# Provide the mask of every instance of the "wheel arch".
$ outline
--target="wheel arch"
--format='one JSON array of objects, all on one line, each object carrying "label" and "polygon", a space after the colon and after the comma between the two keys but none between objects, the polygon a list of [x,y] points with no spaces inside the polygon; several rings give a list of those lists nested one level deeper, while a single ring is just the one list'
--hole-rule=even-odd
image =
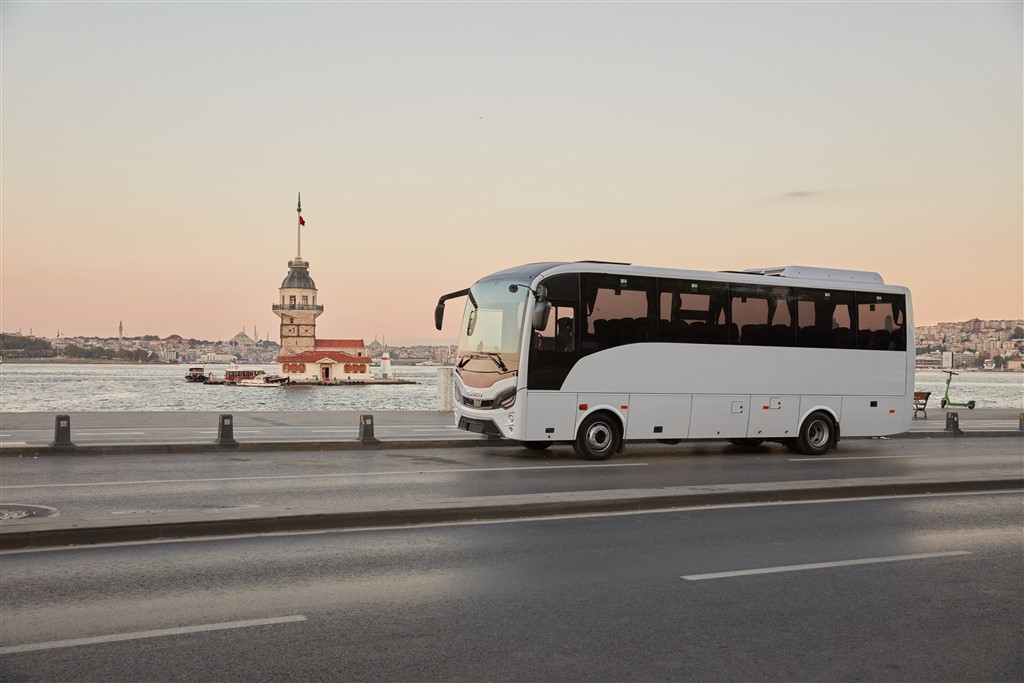
[{"label": "wheel arch", "polygon": [[621,409],[608,404],[589,405],[586,411],[582,410],[578,411],[573,433],[574,437],[579,433],[579,430],[584,421],[592,415],[599,413],[609,413],[617,420],[620,433],[621,440],[625,442],[626,421],[626,417]]},{"label": "wheel arch", "polygon": [[838,435],[840,427],[840,421],[837,412],[830,406],[823,404],[817,404],[806,409],[801,412],[797,427],[798,430],[809,416],[816,412],[822,412],[829,416],[832,421]]}]

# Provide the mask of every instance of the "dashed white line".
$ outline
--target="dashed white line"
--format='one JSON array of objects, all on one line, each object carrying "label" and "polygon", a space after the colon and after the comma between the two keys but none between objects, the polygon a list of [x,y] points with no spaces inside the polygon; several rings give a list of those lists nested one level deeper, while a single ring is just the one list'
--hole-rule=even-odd
[{"label": "dashed white line", "polygon": [[821,457],[791,458],[787,459],[791,462],[826,461],[845,460],[885,459],[927,458],[932,456],[925,454],[919,455],[902,455],[880,456],[859,456]]},{"label": "dashed white line", "polygon": [[215,623],[191,626],[98,636],[0,647],[0,655],[4,655],[45,650],[151,638],[212,631],[244,628],[305,621],[306,617],[301,614],[282,617]]},{"label": "dashed white line", "polygon": [[851,566],[894,562],[966,555],[972,554],[967,551],[949,551],[943,552],[879,557],[829,562],[770,567],[733,571],[686,575],[680,577],[685,580],[693,581],[740,577],[745,576],[810,570]]}]

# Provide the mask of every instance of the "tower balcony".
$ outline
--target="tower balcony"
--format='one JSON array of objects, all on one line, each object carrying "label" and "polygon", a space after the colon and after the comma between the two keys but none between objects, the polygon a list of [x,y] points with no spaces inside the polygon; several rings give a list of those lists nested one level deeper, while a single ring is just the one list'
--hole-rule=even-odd
[{"label": "tower balcony", "polygon": [[325,310],[323,305],[299,304],[275,304],[271,307],[273,312],[300,311],[312,311],[317,313],[321,313]]}]

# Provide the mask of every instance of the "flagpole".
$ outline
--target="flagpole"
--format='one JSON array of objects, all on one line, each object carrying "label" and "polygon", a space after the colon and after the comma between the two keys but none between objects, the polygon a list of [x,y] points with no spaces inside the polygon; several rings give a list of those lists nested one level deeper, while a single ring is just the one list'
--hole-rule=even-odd
[{"label": "flagpole", "polygon": [[297,216],[297,230],[298,234],[297,249],[297,260],[301,260],[301,192],[298,193]]}]

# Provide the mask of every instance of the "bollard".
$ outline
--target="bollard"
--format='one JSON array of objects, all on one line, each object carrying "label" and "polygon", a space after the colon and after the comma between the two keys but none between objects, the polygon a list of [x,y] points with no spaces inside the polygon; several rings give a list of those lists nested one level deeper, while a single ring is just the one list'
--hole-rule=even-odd
[{"label": "bollard", "polygon": [[946,412],[946,422],[945,431],[953,432],[955,434],[961,434],[963,433],[959,426],[959,418],[957,412]]},{"label": "bollard", "polygon": [[60,452],[73,452],[77,450],[77,446],[71,441],[70,415],[57,415],[55,421],[55,430],[54,441],[49,445],[54,450]]},{"label": "bollard", "polygon": [[231,414],[220,414],[218,424],[218,434],[216,443],[219,448],[236,448],[240,445],[233,437],[233,419]]},{"label": "bollard", "polygon": [[1020,431],[1024,431],[1024,412],[1019,413],[1019,429]]},{"label": "bollard", "polygon": [[373,415],[360,415],[359,420],[359,438],[362,446],[375,446],[381,443],[374,435]]}]

